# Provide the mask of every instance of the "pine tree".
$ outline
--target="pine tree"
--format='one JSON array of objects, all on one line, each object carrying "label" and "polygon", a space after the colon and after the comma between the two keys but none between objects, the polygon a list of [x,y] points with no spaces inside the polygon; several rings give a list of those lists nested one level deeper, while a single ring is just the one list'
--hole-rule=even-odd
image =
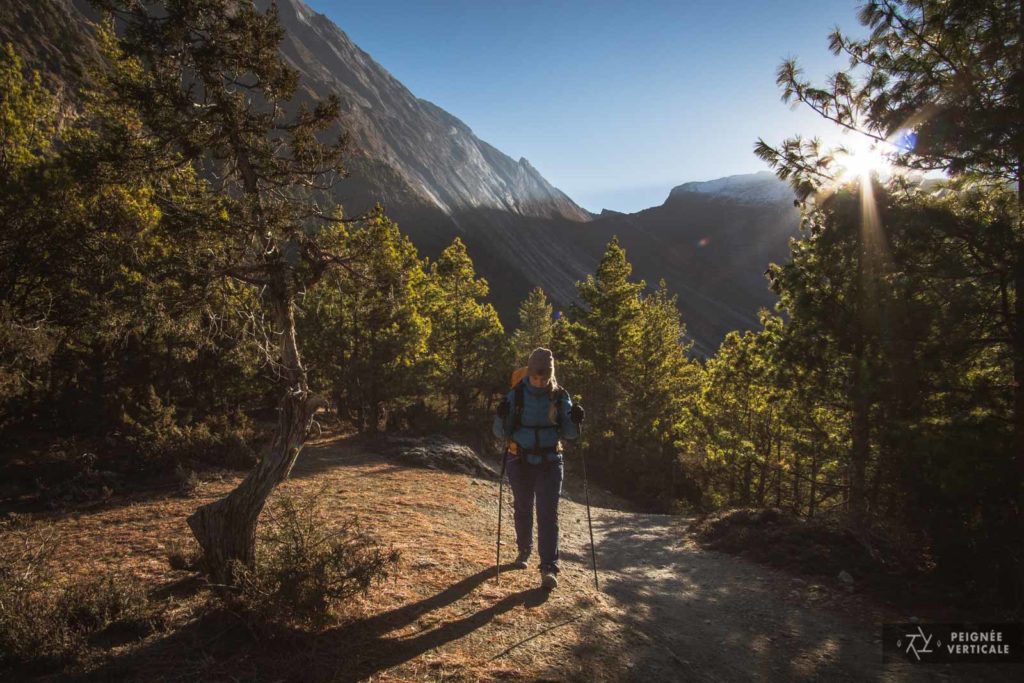
[{"label": "pine tree", "polygon": [[576,284],[583,307],[577,309],[572,330],[577,352],[576,363],[580,392],[591,414],[590,422],[598,431],[591,429],[588,444],[598,444],[597,450],[608,467],[613,467],[619,451],[625,444],[619,442],[628,432],[624,404],[627,399],[624,387],[625,356],[627,349],[637,344],[638,332],[636,324],[641,312],[641,295],[646,286],[644,281],[630,282],[632,268],[616,237],[608,244],[595,275],[588,275],[585,281]]},{"label": "pine tree", "polygon": [[[55,99],[43,86],[39,73],[26,75],[22,61],[9,43],[0,52],[0,408],[23,400],[33,384],[32,376],[50,360],[55,344],[48,320],[49,296],[37,284],[43,270],[41,260],[47,240],[40,227],[51,223],[50,202],[37,201],[49,186],[45,179],[54,157],[52,142],[57,133],[57,109]],[[4,415],[0,427],[11,414],[8,409],[0,409]]]},{"label": "pine tree", "polygon": [[400,232],[398,226],[383,216],[376,216],[365,225],[351,231],[346,239],[346,251],[360,256],[356,277],[332,278],[311,295],[300,325],[306,339],[308,355],[318,360],[311,370],[311,383],[333,396],[340,415],[351,416],[358,428],[373,431],[386,425],[389,413],[402,409],[428,392],[428,348],[431,326],[427,313],[427,277],[412,241]]},{"label": "pine tree", "polygon": [[104,0],[97,2],[124,27],[118,41],[126,57],[115,63],[112,75],[112,104],[138,113],[141,124],[139,135],[153,141],[153,167],[166,163],[169,149],[175,156],[170,163],[180,168],[202,168],[215,182],[218,221],[212,226],[203,222],[228,248],[208,254],[201,270],[212,280],[228,280],[254,287],[270,325],[265,358],[274,370],[281,392],[279,427],[270,449],[240,485],[224,499],[201,507],[188,520],[215,579],[231,581],[231,563],[253,564],[256,521],[269,494],[290,471],[301,449],[314,412],[323,400],[310,392],[296,334],[296,298],[332,271],[350,264],[342,248],[341,214],[324,194],[343,172],[340,162],[344,140],[322,143],[318,137],[336,121],[340,104],[335,96],[311,106],[290,106],[298,84],[298,73],[284,64],[278,48],[284,34],[273,7],[264,13],[250,4],[216,0],[145,3]]},{"label": "pine tree", "polygon": [[[104,437],[109,449],[104,458],[127,450],[139,458],[138,467],[155,466],[175,448],[184,427],[235,410],[239,391],[251,390],[252,359],[223,332],[237,326],[217,297],[195,285],[194,254],[217,251],[218,239],[200,240],[198,227],[211,217],[180,210],[209,199],[201,182],[169,154],[155,168],[139,160],[157,153],[138,131],[142,123],[134,110],[111,104],[111,83],[103,66],[90,68],[77,113],[58,126],[56,102],[32,79],[22,79],[17,58],[8,50],[4,54],[5,105],[2,137],[9,144],[2,156],[7,160],[0,187],[0,309],[11,317],[3,332],[4,366],[10,389],[31,387],[5,415],[12,419],[30,419],[32,427],[56,431],[74,430]],[[122,59],[110,30],[100,30],[98,39],[108,59],[115,64]],[[159,400],[170,422],[143,406]],[[179,210],[167,211],[157,198],[173,201]]]},{"label": "pine tree", "polygon": [[454,405],[449,401],[448,418],[455,414],[466,420],[473,401],[484,394],[488,395],[507,383],[507,368],[510,363],[509,350],[501,323],[493,305],[483,302],[489,291],[487,280],[476,276],[473,263],[463,242],[457,236],[453,242],[429,268],[434,289],[430,311],[432,330],[429,345],[441,386]]},{"label": "pine tree", "polygon": [[678,440],[687,409],[693,402],[699,387],[698,366],[686,356],[693,343],[685,341],[686,330],[679,311],[676,296],[669,293],[666,283],[662,279],[656,292],[642,299],[637,322],[637,336],[635,342],[626,348],[623,355],[622,384],[627,398],[623,405],[631,433],[621,440],[632,445],[636,456],[632,462],[641,478],[639,484],[657,493],[667,505],[677,497],[676,485],[679,478],[678,455]]},{"label": "pine tree", "polygon": [[539,347],[547,348],[551,347],[554,332],[553,309],[542,288],[538,287],[533,289],[521,305],[519,311],[520,327],[513,333],[512,342],[517,366],[525,365],[532,351]]},{"label": "pine tree", "polygon": [[[796,60],[788,60],[779,67],[777,82],[783,89],[783,100],[804,103],[825,118],[871,141],[895,143],[894,159],[899,165],[920,170],[943,169],[953,176],[965,174],[997,188],[1009,181],[1016,189],[1015,234],[1002,253],[990,255],[997,262],[1010,258],[1010,341],[1013,364],[1015,455],[1018,495],[1014,508],[1024,511],[1024,296],[1017,294],[1024,290],[1024,70],[1021,53],[1024,42],[1024,5],[1003,0],[873,0],[861,7],[859,19],[871,31],[866,38],[854,39],[836,29],[829,38],[832,52],[849,57],[849,69],[834,74],[823,89],[804,79]],[[830,180],[837,159],[814,143],[796,137],[775,148],[760,140],[754,150],[807,195]]]}]

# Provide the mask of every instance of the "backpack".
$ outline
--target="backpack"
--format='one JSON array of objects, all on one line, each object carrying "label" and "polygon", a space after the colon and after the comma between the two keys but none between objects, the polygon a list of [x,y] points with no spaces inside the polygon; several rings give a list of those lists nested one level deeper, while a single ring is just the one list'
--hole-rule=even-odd
[{"label": "backpack", "polygon": [[[511,386],[515,391],[512,408],[513,422],[512,430],[514,434],[522,426],[521,421],[523,409],[525,389],[521,384],[522,379],[527,376],[529,367],[525,366],[515,370],[511,376]],[[560,386],[556,392],[552,392],[549,396],[550,401],[560,404],[563,399],[568,397],[568,392]],[[510,440],[509,453],[514,456],[519,454],[520,447],[514,440]],[[555,448],[559,452],[563,451],[559,440]],[[558,419],[560,424],[561,414],[558,410]]]}]

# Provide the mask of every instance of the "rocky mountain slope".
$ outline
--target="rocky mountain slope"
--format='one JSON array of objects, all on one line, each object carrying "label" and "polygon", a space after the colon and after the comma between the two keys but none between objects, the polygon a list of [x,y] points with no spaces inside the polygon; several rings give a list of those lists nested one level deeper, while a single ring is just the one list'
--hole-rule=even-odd
[{"label": "rocky mountain slope", "polygon": [[777,297],[770,291],[764,273],[769,263],[785,261],[789,253],[788,239],[798,233],[799,217],[790,187],[768,172],[724,178],[704,183],[688,183],[674,188],[662,205],[631,214],[605,211],[584,230],[576,230],[575,238],[595,249],[613,234],[618,235],[634,267],[634,276],[645,278],[652,287],[663,277],[671,290],[679,294],[679,306],[698,355],[712,354],[721,340],[730,330],[758,328],[757,309],[773,306]]},{"label": "rocky mountain slope", "polygon": [[[523,216],[586,221],[592,216],[551,185],[523,157],[517,162],[477,137],[462,121],[435,105],[418,98],[350,40],[348,36],[324,15],[316,13],[299,0],[278,0],[279,17],[288,32],[281,49],[289,63],[303,75],[303,87],[316,98],[338,93],[343,103],[342,125],[351,135],[360,155],[389,165],[401,181],[405,192],[450,217],[473,209],[490,209]],[[394,178],[378,188],[382,194],[395,195]],[[261,0],[257,4],[267,6],[270,0]]]},{"label": "rocky mountain slope", "polygon": [[[277,0],[279,17],[287,32],[282,48],[283,57],[302,74],[299,100],[339,94],[343,110],[340,125],[351,135],[353,151],[347,163],[352,176],[338,186],[337,196],[350,216],[380,202],[425,255],[434,257],[458,235],[467,245],[479,271],[491,284],[491,296],[506,325],[515,325],[517,306],[532,287],[540,285],[561,308],[575,299],[575,282],[594,270],[609,238],[617,234],[638,274],[654,286],[662,277],[680,297],[680,306],[699,353],[711,353],[728,330],[757,326],[756,309],[774,302],[763,275],[769,261],[786,258],[788,237],[796,231],[797,218],[787,187],[768,173],[681,185],[673,190],[663,205],[633,214],[606,212],[594,217],[553,186],[525,159],[515,160],[476,137],[465,123],[432,103],[418,98],[349,39],[334,23],[299,0]],[[9,0],[0,7],[0,40],[12,40],[31,66],[39,69],[72,100],[86,59],[95,52],[88,23],[92,12],[87,0]],[[271,0],[256,0],[264,8]]]}]

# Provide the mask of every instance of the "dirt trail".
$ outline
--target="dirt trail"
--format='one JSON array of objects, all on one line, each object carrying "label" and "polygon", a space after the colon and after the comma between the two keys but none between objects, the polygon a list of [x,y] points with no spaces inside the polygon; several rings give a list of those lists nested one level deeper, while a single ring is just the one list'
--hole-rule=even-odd
[{"label": "dirt trail", "polygon": [[511,570],[514,541],[510,492],[505,489],[504,569],[498,581],[493,574],[498,492],[497,481],[404,465],[380,453],[373,443],[338,436],[309,445],[279,495],[318,491],[338,519],[356,516],[403,553],[402,571],[351,606],[350,619],[318,631],[283,627],[255,632],[233,613],[207,609],[205,589],[192,573],[168,568],[164,544],[189,538],[185,516],[199,504],[218,498],[240,481],[237,472],[205,479],[193,494],[140,494],[77,513],[40,515],[37,524],[53,523],[63,539],[56,561],[67,576],[129,571],[165,609],[166,626],[138,641],[131,640],[93,654],[74,669],[49,675],[46,680],[205,681],[538,681],[826,681],[1019,680],[1020,666],[1001,671],[973,666],[923,668],[900,662],[883,664],[878,638],[884,610],[867,599],[722,554],[700,550],[687,537],[688,518],[629,512],[623,502],[602,491],[590,491],[602,592],[594,591],[582,488],[570,465],[560,509],[561,563],[560,586],[550,594],[540,589],[535,557],[530,570]]},{"label": "dirt trail", "polygon": [[[882,662],[879,623],[883,610],[862,597],[841,595],[828,609],[807,602],[841,591],[745,561],[734,556],[702,550],[687,537],[692,518],[630,512],[604,507],[591,507],[601,589],[611,600],[605,603],[613,619],[640,642],[622,655],[629,680],[730,681],[873,681],[1020,680],[1021,667],[986,668],[975,665],[917,667],[903,661]],[[570,480],[560,505],[561,572],[559,591],[593,590],[589,539],[581,484]],[[605,506],[615,498],[604,494]]]},{"label": "dirt trail", "polygon": [[[630,666],[636,680],[685,680],[689,681],[794,680],[931,680],[901,663],[883,665],[877,627],[801,604],[785,591],[786,577],[773,576],[771,571],[731,556],[704,552],[686,540],[687,519],[600,509],[593,512],[601,589],[614,600],[621,625],[642,635],[647,642]],[[592,580],[589,574],[589,547],[584,514],[579,505],[565,500],[563,540],[568,590]]]}]

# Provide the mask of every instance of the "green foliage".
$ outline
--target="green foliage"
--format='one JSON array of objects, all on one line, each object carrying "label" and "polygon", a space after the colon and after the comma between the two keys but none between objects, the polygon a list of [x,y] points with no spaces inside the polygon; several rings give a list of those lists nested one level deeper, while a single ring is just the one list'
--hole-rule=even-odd
[{"label": "green foliage", "polygon": [[607,247],[595,275],[588,275],[585,281],[576,284],[582,306],[573,310],[573,323],[568,331],[577,352],[572,370],[575,381],[591,412],[592,424],[599,432],[588,435],[588,443],[600,444],[609,462],[614,458],[626,430],[622,420],[627,397],[623,389],[624,356],[626,348],[637,341],[637,321],[641,308],[640,297],[645,285],[643,281],[635,283],[628,280],[633,268],[614,237]]},{"label": "green foliage", "polygon": [[[849,69],[832,74],[824,88],[805,80],[796,60],[788,60],[779,67],[777,82],[783,90],[783,100],[803,103],[838,125],[870,141],[895,143],[893,158],[900,166],[920,170],[944,169],[952,175],[970,174],[1001,182],[1022,180],[1020,139],[1024,133],[1024,118],[1020,116],[1019,43],[1024,17],[1016,4],[999,0],[873,0],[862,5],[858,19],[870,30],[866,37],[854,40],[837,29],[828,37],[833,54],[849,57]],[[759,139],[755,152],[778,169],[781,178],[790,178],[805,196],[829,182],[835,171],[835,154],[822,150],[819,143],[795,137],[776,149]]]},{"label": "green foliage", "polygon": [[446,417],[468,418],[474,401],[484,394],[490,395],[507,384],[511,355],[500,320],[493,306],[483,301],[489,290],[486,280],[477,277],[472,261],[463,242],[458,237],[444,250],[438,260],[430,265],[431,292],[428,311],[432,324],[429,346],[442,394],[449,398]]},{"label": "green foliage", "polygon": [[[212,253],[221,248],[216,240],[200,239],[195,228],[209,218],[200,211],[182,212],[208,201],[202,184],[189,169],[169,165],[157,171],[137,161],[154,150],[155,142],[139,139],[139,119],[132,109],[110,103],[111,78],[103,68],[94,67],[79,115],[61,129],[54,127],[56,105],[34,79],[20,79],[21,65],[8,48],[1,77],[6,82],[3,127],[5,165],[0,187],[0,313],[6,322],[0,340],[0,401],[12,405],[5,413],[12,424],[108,437],[117,453],[136,447],[134,467],[162,464],[173,450],[194,451],[220,415],[236,412],[242,395],[252,395],[257,369],[252,351],[232,338],[241,325],[229,313],[227,299],[211,295],[198,281],[197,253]],[[134,63],[119,51],[108,30],[100,33],[108,61],[129,71]],[[175,441],[191,441],[183,450]]]},{"label": "green foliage", "polygon": [[761,310],[761,331],[728,334],[715,356],[707,360],[702,373],[702,388],[689,445],[691,470],[699,480],[705,506],[713,508],[754,505],[784,506],[811,518],[821,506],[835,500],[839,459],[848,441],[848,430],[833,405],[826,401],[815,404],[811,397],[827,398],[814,367],[785,357],[784,345],[788,331],[781,318]]},{"label": "green foliage", "polygon": [[355,276],[331,280],[310,296],[300,322],[311,364],[311,384],[333,397],[339,414],[349,419],[359,428],[373,430],[386,427],[388,414],[404,410],[430,392],[430,360],[427,343],[433,324],[427,316],[429,291],[426,273],[410,238],[401,234],[396,224],[383,217],[375,217],[366,224],[350,231],[345,238],[346,252],[358,255],[360,266]]},{"label": "green foliage", "polygon": [[663,281],[655,292],[644,297],[645,282],[630,282],[632,267],[616,238],[609,243],[596,273],[576,285],[584,307],[575,308],[572,322],[560,317],[553,327],[554,351],[563,369],[561,375],[587,407],[585,446],[597,466],[597,473],[617,489],[655,509],[668,509],[680,498],[692,498],[681,465],[683,438],[699,385],[699,366],[686,356],[690,347],[675,296],[670,295]]},{"label": "green foliage", "polygon": [[[858,525],[897,524],[923,539],[939,568],[975,592],[1013,596],[1019,608],[1024,557],[1024,375],[1024,210],[1024,149],[1021,145],[1020,39],[1024,18],[1017,4],[995,1],[873,0],[862,7],[859,20],[871,31],[859,40],[835,31],[829,40],[834,53],[849,56],[850,66],[819,88],[804,79],[795,61],[783,62],[777,78],[785,100],[801,102],[859,137],[895,145],[892,160],[911,170],[944,169],[951,177],[938,192],[928,193],[912,178],[839,184],[834,176],[840,150],[823,150],[818,142],[792,138],[776,148],[758,140],[755,150],[804,196],[804,225],[809,235],[794,243],[791,261],[770,267],[772,286],[789,318],[777,346],[780,386],[791,390],[802,415],[817,416],[808,433],[814,444],[833,443],[828,450],[810,449],[811,467],[834,464],[821,472],[829,486],[820,493]],[[799,455],[803,423],[795,422],[793,466],[808,464]],[[794,494],[795,509],[820,502]],[[811,471],[811,486],[820,486],[818,469]]]},{"label": "green foliage", "polygon": [[279,496],[266,512],[267,517],[257,549],[257,560],[254,569],[238,568],[241,603],[260,619],[306,622],[321,624],[335,616],[347,600],[370,589],[374,584],[385,580],[397,569],[401,554],[393,549],[386,549],[353,518],[338,524],[331,524],[322,499],[324,491],[303,496]]},{"label": "green foliage", "polygon": [[[31,393],[37,373],[48,363],[54,351],[56,332],[47,321],[48,297],[34,297],[25,280],[39,277],[39,271],[31,273],[21,262],[37,247],[26,243],[29,235],[52,217],[43,190],[47,187],[46,174],[54,159],[53,142],[57,132],[57,107],[53,96],[43,87],[38,73],[26,74],[21,60],[9,43],[0,53],[0,414],[9,415],[11,404],[24,399]],[[8,420],[3,417],[0,427]]]},{"label": "green foliage", "polygon": [[525,366],[533,350],[540,347],[550,348],[554,334],[553,309],[541,287],[535,287],[519,307],[520,327],[513,332],[511,340],[517,366]]},{"label": "green foliage", "polygon": [[624,348],[634,339],[636,321],[640,313],[640,296],[646,286],[645,281],[631,282],[632,265],[626,259],[625,250],[620,247],[617,238],[613,238],[607,247],[595,275],[589,275],[585,281],[577,284],[578,293],[584,307],[577,316],[580,326],[578,330],[579,344],[591,349],[589,363],[592,374],[606,377],[613,377]]},{"label": "green foliage", "polygon": [[4,44],[0,61],[0,181],[6,183],[19,181],[52,156],[52,145],[57,129],[57,113],[55,97],[43,87],[40,73],[33,71],[30,76],[26,75],[22,61],[11,44]]}]

